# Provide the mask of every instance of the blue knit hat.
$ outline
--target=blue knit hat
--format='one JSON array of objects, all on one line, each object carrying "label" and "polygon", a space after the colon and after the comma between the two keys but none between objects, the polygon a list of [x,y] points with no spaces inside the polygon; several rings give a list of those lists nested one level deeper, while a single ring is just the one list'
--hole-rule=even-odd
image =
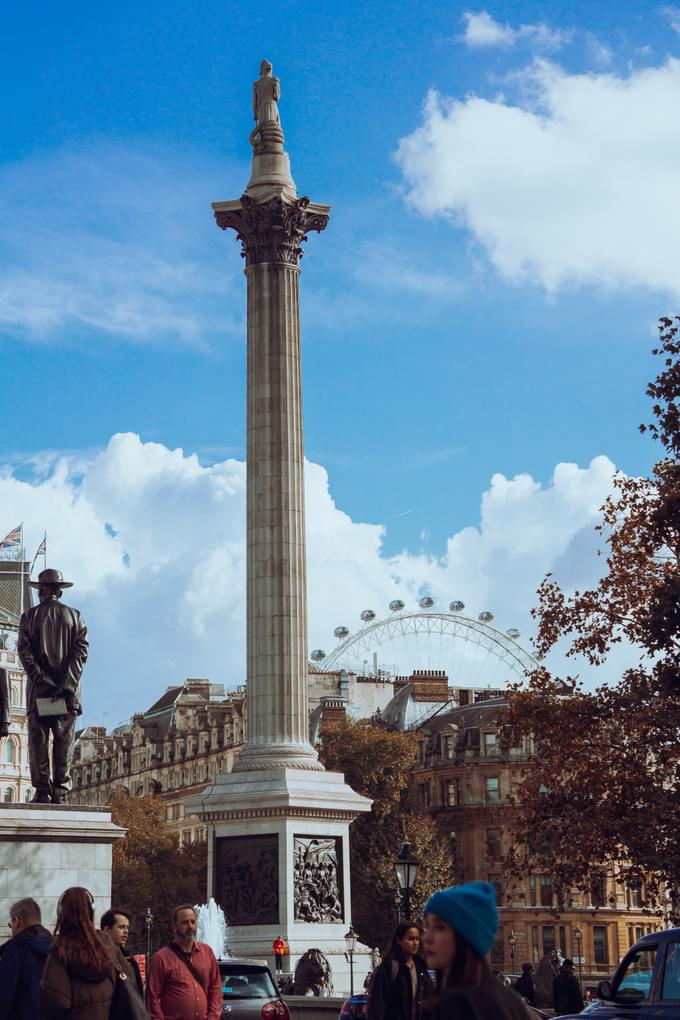
[{"label": "blue knit hat", "polygon": [[481,881],[474,881],[436,892],[427,901],[424,912],[434,914],[445,921],[457,932],[467,940],[482,958],[486,955],[494,942],[499,925],[499,919],[496,904],[496,895],[494,887],[489,883]]}]

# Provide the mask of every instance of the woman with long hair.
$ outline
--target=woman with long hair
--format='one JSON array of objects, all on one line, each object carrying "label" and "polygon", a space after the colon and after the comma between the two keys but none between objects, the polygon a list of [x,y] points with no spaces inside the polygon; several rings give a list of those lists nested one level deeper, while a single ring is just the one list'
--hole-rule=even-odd
[{"label": "woman with long hair", "polygon": [[368,1020],[421,1020],[423,999],[430,993],[432,987],[425,962],[419,954],[421,937],[420,927],[410,921],[399,923],[394,931],[381,963],[372,975],[368,995]]},{"label": "woman with long hair", "polygon": [[424,945],[427,965],[436,972],[436,991],[426,1005],[433,1020],[526,1020],[530,1015],[521,998],[494,976],[485,959],[495,940],[499,925],[494,886],[486,882],[474,881],[434,893],[426,903]]},{"label": "woman with long hair", "polygon": [[106,934],[96,930],[94,924],[94,901],[88,890],[81,887],[71,887],[62,894],[58,904],[55,937],[49,950],[38,993],[38,1006],[41,1017],[49,1020],[108,1020],[118,974],[134,981],[134,977],[121,953]]}]

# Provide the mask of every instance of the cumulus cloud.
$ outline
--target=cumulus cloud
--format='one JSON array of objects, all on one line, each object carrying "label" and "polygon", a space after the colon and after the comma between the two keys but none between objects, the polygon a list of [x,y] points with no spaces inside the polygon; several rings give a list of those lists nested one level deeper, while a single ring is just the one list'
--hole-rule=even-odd
[{"label": "cumulus cloud", "polygon": [[536,282],[550,292],[567,285],[592,284],[616,288],[642,286],[679,294],[676,239],[680,226],[677,167],[680,163],[680,135],[672,130],[680,100],[680,61],[670,58],[662,65],[635,71],[624,77],[612,73],[572,74],[551,62],[539,60],[514,80],[519,94],[514,103],[504,98],[485,99],[473,94],[462,101],[431,91],[425,102],[422,125],[400,142],[396,157],[405,177],[407,201],[424,216],[446,215],[454,226],[470,230],[500,275],[512,282]]},{"label": "cumulus cloud", "polygon": [[78,150],[64,150],[1,167],[0,191],[0,336],[43,342],[98,335],[134,343],[177,343],[195,346],[207,345],[214,334],[242,328],[224,300],[239,277],[238,258],[221,266],[212,249],[216,233],[209,203],[224,169],[194,165],[190,157],[166,151],[154,153],[103,143]]},{"label": "cumulus cloud", "polygon": [[544,23],[524,24],[515,30],[511,25],[498,23],[487,11],[477,12],[464,12],[463,17],[465,28],[461,39],[469,48],[510,47],[523,40],[528,41],[538,48],[547,49],[557,49],[570,39],[569,33],[549,29]]},{"label": "cumulus cloud", "polygon": [[[167,685],[202,675],[232,687],[244,682],[245,612],[245,464],[232,459],[206,467],[193,455],[141,440],[134,434],[115,435],[103,451],[42,458],[38,476],[19,480],[9,464],[0,475],[0,501],[7,531],[22,519],[29,552],[48,530],[48,561],[76,583],[70,597],[84,613],[90,629],[91,654],[84,682],[85,721],[112,725],[147,707]],[[546,486],[524,474],[511,479],[496,474],[482,497],[479,523],[452,535],[439,557],[402,553],[389,557],[384,554],[385,527],[379,523],[355,521],[334,503],[325,468],[308,462],[306,472],[310,646],[333,650],[333,629],[341,623],[357,630],[361,609],[372,608],[385,617],[389,600],[401,597],[411,608],[425,591],[443,608],[455,597],[464,600],[472,617],[485,608],[495,611],[498,628],[519,627],[528,645],[535,590],[544,572],[552,569],[572,587],[590,582],[595,568],[593,522],[610,487],[614,467],[606,457],[598,457],[586,468],[560,463]],[[494,683],[508,678],[495,674],[495,662],[467,660],[448,640],[429,641],[421,636],[377,649],[381,662],[404,671],[419,666],[445,669],[462,682]]]}]

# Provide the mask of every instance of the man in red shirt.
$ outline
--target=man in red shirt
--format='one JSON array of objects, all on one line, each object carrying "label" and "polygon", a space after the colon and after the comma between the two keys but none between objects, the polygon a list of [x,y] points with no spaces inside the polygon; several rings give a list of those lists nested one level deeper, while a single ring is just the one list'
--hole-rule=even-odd
[{"label": "man in red shirt", "polygon": [[207,945],[195,941],[196,927],[196,914],[192,905],[184,904],[174,910],[172,922],[173,941],[153,955],[150,962],[147,986],[147,1007],[152,1020],[220,1020],[222,1005],[222,986],[218,966],[212,949]]}]

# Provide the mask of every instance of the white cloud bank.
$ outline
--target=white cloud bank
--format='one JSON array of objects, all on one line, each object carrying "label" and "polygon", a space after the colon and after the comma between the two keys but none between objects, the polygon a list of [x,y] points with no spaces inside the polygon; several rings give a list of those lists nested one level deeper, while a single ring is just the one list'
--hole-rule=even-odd
[{"label": "white cloud bank", "polygon": [[475,49],[498,47],[510,47],[521,41],[526,41],[540,49],[557,49],[570,39],[569,34],[556,30],[551,30],[544,23],[532,24],[524,24],[515,30],[511,25],[498,23],[487,11],[477,12],[465,12],[462,17],[466,25],[461,40],[469,47]]},{"label": "white cloud bank", "polygon": [[572,74],[543,59],[517,77],[522,95],[514,104],[501,97],[490,101],[473,95],[461,101],[432,91],[425,102],[422,126],[401,141],[396,156],[405,178],[407,201],[425,217],[446,216],[455,225],[471,231],[499,273],[511,282],[536,282],[550,292],[569,284],[594,284],[614,287],[645,286],[679,295],[677,237],[680,230],[680,133],[674,130],[680,101],[680,61],[670,58],[661,66],[637,70],[625,78],[612,73]]},{"label": "white cloud bank", "polygon": [[[113,725],[146,708],[169,685],[190,676],[208,676],[231,687],[244,681],[245,610],[244,605],[245,464],[231,459],[206,468],[194,457],[155,443],[142,443],[135,434],[114,435],[105,450],[87,456],[55,456],[48,470],[32,481],[18,480],[7,467],[0,477],[1,530],[24,520],[28,554],[48,530],[48,561],[77,584],[69,595],[84,614],[90,630],[91,654],[84,682],[85,721]],[[524,474],[510,480],[497,474],[482,498],[480,523],[453,535],[440,559],[403,553],[387,559],[382,550],[384,527],[354,521],[333,503],[325,469],[308,463],[306,473],[310,630],[310,646],[333,647],[332,629],[341,623],[357,630],[360,610],[370,607],[386,617],[389,600],[399,597],[412,607],[425,589],[446,607],[452,598],[463,598],[472,616],[486,608],[494,609],[499,629],[517,625],[528,639],[536,586],[545,571],[554,569],[571,585],[587,584],[595,567],[593,521],[611,485],[613,466],[606,457],[598,457],[584,470],[572,464],[559,464],[546,487]],[[445,648],[421,642],[380,656],[404,670],[422,664],[440,668]],[[415,654],[427,656],[421,663],[408,659]]]}]

